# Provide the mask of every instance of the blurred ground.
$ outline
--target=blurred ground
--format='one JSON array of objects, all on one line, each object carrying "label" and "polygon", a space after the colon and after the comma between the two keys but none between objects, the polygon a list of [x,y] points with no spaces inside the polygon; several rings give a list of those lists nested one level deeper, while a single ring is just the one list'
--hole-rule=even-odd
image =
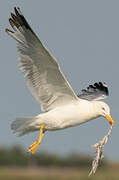
[{"label": "blurred ground", "polygon": [[113,167],[113,168],[111,167],[107,170],[99,170],[95,175],[88,178],[88,170],[81,170],[77,168],[36,168],[38,167],[30,168],[1,168],[0,171],[0,180],[80,180],[88,180],[86,179],[93,180],[119,180],[119,165],[118,168]]},{"label": "blurred ground", "polygon": [[22,147],[18,146],[13,146],[15,147],[1,147],[0,150],[0,180],[80,180],[87,180],[85,179],[94,180],[119,180],[119,162],[117,163],[109,161],[106,158],[102,159],[100,164],[96,172],[95,176],[88,177],[88,175],[91,169],[92,161],[94,157],[84,154],[78,154],[74,153],[70,154],[67,154],[67,156],[60,156],[57,154],[51,154],[47,152],[37,152],[36,154],[32,155],[28,153],[26,153],[24,149]]}]

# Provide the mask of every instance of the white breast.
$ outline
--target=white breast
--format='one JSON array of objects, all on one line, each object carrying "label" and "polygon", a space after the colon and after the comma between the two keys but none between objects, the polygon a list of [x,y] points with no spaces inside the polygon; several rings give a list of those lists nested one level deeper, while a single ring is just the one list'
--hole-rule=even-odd
[{"label": "white breast", "polygon": [[66,128],[74,126],[79,125],[82,123],[86,122],[92,119],[93,119],[98,116],[93,110],[93,108],[92,103],[86,100],[82,100],[78,102],[73,102],[70,104],[60,107],[57,108],[53,110],[43,114],[41,114],[45,117],[43,117],[45,125],[45,127],[49,130],[53,130]]}]

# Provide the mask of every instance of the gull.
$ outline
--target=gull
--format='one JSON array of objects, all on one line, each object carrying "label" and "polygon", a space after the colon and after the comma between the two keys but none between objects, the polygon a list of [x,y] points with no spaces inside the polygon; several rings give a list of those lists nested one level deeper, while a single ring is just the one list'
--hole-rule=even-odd
[{"label": "gull", "polygon": [[114,122],[110,114],[110,107],[104,102],[100,100],[106,98],[109,94],[107,85],[105,83],[99,82],[92,85],[89,85],[87,89],[83,89],[81,94],[79,95],[76,94],[62,72],[59,65],[56,60],[42,43],[32,29],[21,12],[20,9],[15,7],[14,9],[14,13],[11,13],[11,17],[9,20],[10,24],[13,29],[13,31],[6,29],[6,32],[13,38],[17,41],[17,49],[19,54],[20,60],[20,69],[24,74],[25,79],[29,89],[34,97],[40,104],[42,113],[41,113],[34,117],[18,118],[11,124],[11,128],[14,134],[20,136],[31,132],[40,130],[40,134],[38,140],[36,141],[29,147],[28,152],[35,153],[37,149],[40,144],[45,132],[50,131],[63,129],[76,126],[101,116],[105,117],[109,122],[113,126]]}]

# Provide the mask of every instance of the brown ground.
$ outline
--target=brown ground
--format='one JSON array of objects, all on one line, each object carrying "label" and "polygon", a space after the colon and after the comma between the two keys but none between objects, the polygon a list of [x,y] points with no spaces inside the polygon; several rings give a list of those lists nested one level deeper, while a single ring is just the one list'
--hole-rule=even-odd
[{"label": "brown ground", "polygon": [[88,178],[88,174],[89,172],[88,170],[84,170],[68,168],[39,168],[35,167],[31,168],[0,168],[0,180],[88,180],[86,179],[93,180],[119,180],[119,167],[118,165],[114,165],[109,168],[109,169],[100,170],[99,169],[95,175]]}]

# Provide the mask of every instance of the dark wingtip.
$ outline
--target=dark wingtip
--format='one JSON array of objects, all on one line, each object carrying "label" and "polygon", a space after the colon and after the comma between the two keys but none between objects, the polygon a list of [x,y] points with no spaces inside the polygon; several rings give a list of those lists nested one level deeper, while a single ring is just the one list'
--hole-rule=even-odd
[{"label": "dark wingtip", "polygon": [[[11,11],[11,18],[9,18],[9,22],[14,31],[19,31],[19,27],[23,27],[24,25],[24,28],[25,28],[32,32],[36,38],[37,38],[37,37],[31,28],[24,16],[21,12],[19,7],[14,7],[14,12],[12,13]],[[7,29],[6,32],[9,32]],[[24,29],[22,30],[25,31]]]},{"label": "dark wingtip", "polygon": [[10,33],[8,32],[14,33],[14,32],[10,30],[7,28],[6,27],[5,32]]},{"label": "dark wingtip", "polygon": [[20,8],[18,7],[14,7],[15,14],[18,16],[22,13],[20,13]]},{"label": "dark wingtip", "polygon": [[14,8],[15,14],[17,12],[17,8],[15,6]]},{"label": "dark wingtip", "polygon": [[87,88],[82,90],[82,94],[78,94],[78,97],[82,99],[89,100],[89,101],[92,100],[90,101],[94,100],[98,100],[106,98],[108,95],[109,97],[109,93],[107,84],[103,82],[100,82],[96,83],[92,84],[94,85],[89,85]]},{"label": "dark wingtip", "polygon": [[8,33],[9,31],[10,30],[6,28],[5,31],[6,32]]},{"label": "dark wingtip", "polygon": [[16,7],[14,7],[14,9],[16,16],[19,15],[18,11]]},{"label": "dark wingtip", "polygon": [[11,17],[14,19],[17,17],[12,13],[11,12]]},{"label": "dark wingtip", "polygon": [[93,85],[90,85],[86,88],[88,89],[83,89],[82,92],[85,93],[93,93],[98,91],[102,92],[106,95],[109,96],[109,93],[108,88],[106,84],[107,83],[101,82],[96,83],[98,82],[94,83]]},{"label": "dark wingtip", "polygon": [[9,18],[9,22],[13,29],[14,29],[14,24],[15,24],[13,19],[11,18]]},{"label": "dark wingtip", "polygon": [[18,7],[17,8],[20,12],[20,8]]},{"label": "dark wingtip", "polygon": [[[106,83],[102,82],[97,82],[99,83],[93,83],[95,84],[91,86],[92,87],[96,90],[96,89],[101,91],[105,93],[105,95],[109,96],[109,93],[108,88]],[[90,85],[89,87],[90,88]]]}]

